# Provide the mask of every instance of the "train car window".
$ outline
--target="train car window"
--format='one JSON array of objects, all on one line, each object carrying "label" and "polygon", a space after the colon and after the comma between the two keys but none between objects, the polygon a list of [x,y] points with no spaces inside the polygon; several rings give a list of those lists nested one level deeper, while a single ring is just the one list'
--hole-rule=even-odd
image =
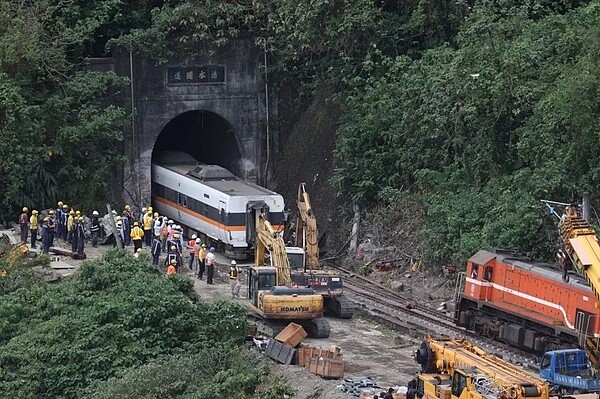
[{"label": "train car window", "polygon": [[474,264],[472,266],[471,275],[470,273],[470,278],[475,279],[477,279],[478,275],[478,265]]},{"label": "train car window", "polygon": [[211,197],[207,194],[203,194],[205,198],[209,198]]},{"label": "train car window", "polygon": [[492,266],[487,266],[485,269],[484,276],[484,280],[489,282],[492,281],[492,274],[493,270]]},{"label": "train car window", "polygon": [[178,204],[183,205],[181,206],[187,207],[187,196],[183,194],[179,193],[178,194]]}]

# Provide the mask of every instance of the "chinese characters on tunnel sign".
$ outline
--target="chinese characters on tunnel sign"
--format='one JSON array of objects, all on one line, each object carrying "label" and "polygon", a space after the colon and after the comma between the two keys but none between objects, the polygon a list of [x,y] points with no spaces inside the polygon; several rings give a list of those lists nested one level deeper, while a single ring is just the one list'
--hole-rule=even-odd
[{"label": "chinese characters on tunnel sign", "polygon": [[167,80],[169,84],[200,84],[225,83],[225,67],[220,65],[206,65],[204,66],[169,67],[167,69]]}]

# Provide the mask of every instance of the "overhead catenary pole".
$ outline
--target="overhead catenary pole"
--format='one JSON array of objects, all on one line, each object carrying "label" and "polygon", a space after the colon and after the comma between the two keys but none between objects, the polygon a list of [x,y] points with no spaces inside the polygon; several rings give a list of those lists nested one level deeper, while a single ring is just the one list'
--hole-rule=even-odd
[{"label": "overhead catenary pole", "polygon": [[263,185],[267,188],[268,182],[268,175],[270,159],[270,146],[271,148],[270,139],[270,130],[269,123],[270,125],[269,115],[270,111],[269,106],[270,99],[269,97],[268,74],[267,46],[266,38],[265,37],[264,50],[264,57],[265,79],[265,99],[266,114],[265,118],[266,124],[266,159],[264,177]]},{"label": "overhead catenary pole", "polygon": [[582,215],[585,220],[589,223],[590,221],[590,212],[591,208],[590,203],[590,193],[586,191],[586,192],[583,193],[582,206]]}]

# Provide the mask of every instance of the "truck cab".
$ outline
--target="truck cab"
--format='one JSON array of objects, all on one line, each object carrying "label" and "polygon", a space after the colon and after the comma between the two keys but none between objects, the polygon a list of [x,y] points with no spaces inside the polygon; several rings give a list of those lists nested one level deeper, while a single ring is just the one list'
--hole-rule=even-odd
[{"label": "truck cab", "polygon": [[600,380],[595,377],[588,357],[585,350],[578,349],[566,349],[546,352],[542,359],[539,373],[540,377],[552,384],[554,390],[560,390],[566,393],[571,393],[575,394],[600,391]]}]

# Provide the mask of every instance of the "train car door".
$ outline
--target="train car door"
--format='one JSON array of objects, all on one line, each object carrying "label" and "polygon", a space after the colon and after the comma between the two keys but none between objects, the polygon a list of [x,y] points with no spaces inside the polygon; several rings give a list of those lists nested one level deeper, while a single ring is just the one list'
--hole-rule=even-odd
[{"label": "train car door", "polygon": [[226,243],[230,243],[230,239],[228,235],[227,224],[227,211],[226,204],[223,200],[219,200],[219,221],[220,225],[218,230],[219,232],[219,238],[222,242]]}]

